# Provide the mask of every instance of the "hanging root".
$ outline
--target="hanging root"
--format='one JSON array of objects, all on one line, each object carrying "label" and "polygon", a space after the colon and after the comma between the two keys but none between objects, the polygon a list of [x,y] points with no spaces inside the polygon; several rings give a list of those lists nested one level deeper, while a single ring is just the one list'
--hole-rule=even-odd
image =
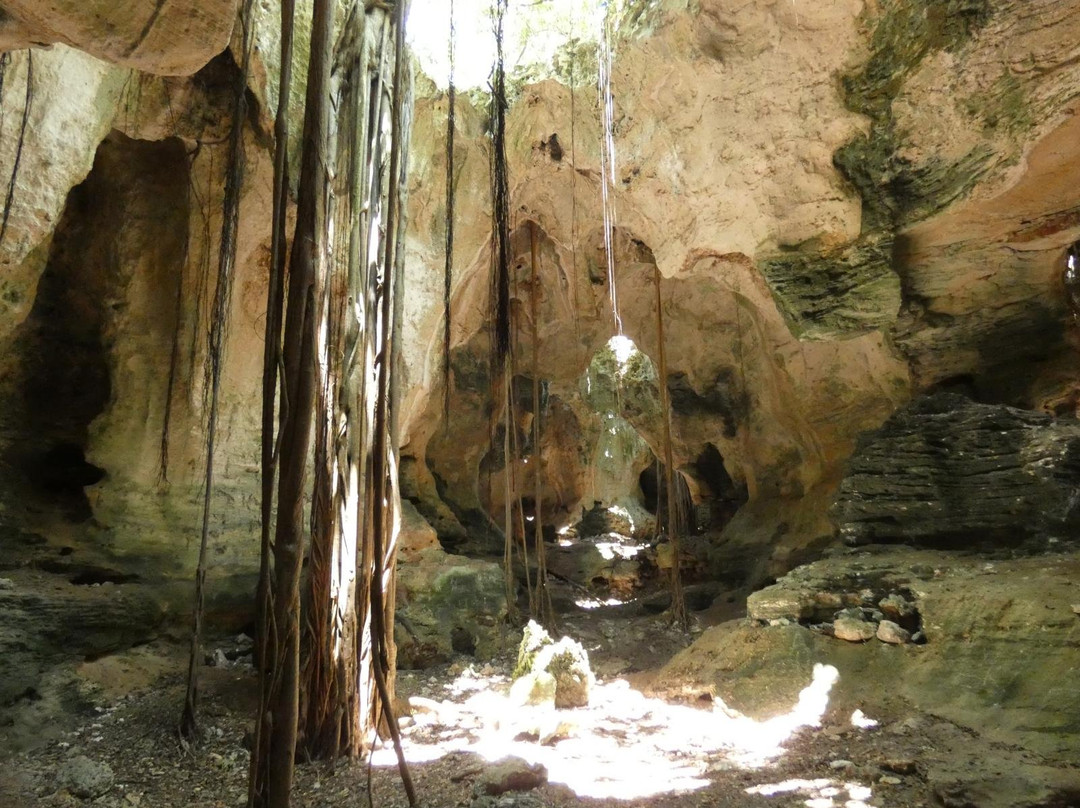
[{"label": "hanging root", "polygon": [[654,273],[659,365],[659,386],[662,410],[664,415],[664,459],[663,466],[667,508],[667,533],[672,552],[672,561],[670,585],[672,597],[671,614],[673,622],[685,630],[689,628],[689,620],[682,585],[680,563],[680,535],[685,531],[687,518],[684,507],[680,507],[676,491],[671,429],[671,406],[667,383],[667,370],[660,273],[657,266]]},{"label": "hanging root", "polygon": [[530,300],[532,331],[532,451],[534,486],[534,537],[537,571],[535,595],[532,599],[534,606],[533,616],[546,626],[551,627],[554,622],[554,612],[547,584],[546,552],[544,545],[542,522],[542,485],[543,481],[541,443],[541,406],[539,360],[539,316],[540,290],[538,244],[536,223],[530,220],[530,249],[531,259]]},{"label": "hanging root", "polygon": [[238,226],[240,196],[243,179],[243,128],[246,118],[246,92],[252,44],[252,0],[245,0],[241,13],[243,51],[242,66],[236,81],[226,180],[217,283],[212,314],[210,338],[204,372],[204,396],[209,395],[209,415],[207,428],[206,463],[201,536],[195,583],[195,602],[193,612],[193,625],[186,695],[179,728],[182,737],[189,741],[197,741],[198,671],[202,653],[202,626],[211,503],[214,480],[214,462],[221,372],[231,304],[232,278],[236,255],[236,234]]},{"label": "hanging root", "polygon": [[183,319],[183,293],[184,271],[188,261],[190,241],[190,231],[185,241],[183,255],[179,264],[180,268],[177,278],[174,305],[174,324],[167,383],[165,397],[165,403],[159,447],[159,464],[158,483],[163,484],[168,483],[169,449],[173,401],[179,362],[181,332]]},{"label": "hanging root", "polygon": [[510,265],[509,190],[506,148],[506,101],[503,29],[507,0],[495,0],[494,14],[495,20],[496,60],[493,72],[490,114],[492,143],[491,161],[492,225],[492,275],[490,297],[491,375],[493,403],[501,400],[502,407],[492,406],[496,417],[501,408],[504,420],[503,450],[504,466],[504,575],[508,611],[512,616],[517,613],[513,576],[513,547],[514,537],[511,475],[512,471],[511,432],[515,427],[512,417],[512,330],[510,306]]},{"label": "hanging root", "polygon": [[495,368],[500,368],[511,351],[510,276],[509,188],[506,149],[506,96],[503,45],[503,26],[507,0],[495,0],[496,28],[496,61],[493,79],[491,104],[492,138],[493,259],[494,267],[492,286],[493,350]]},{"label": "hanging root", "polygon": [[451,389],[450,365],[451,359],[451,305],[455,210],[455,190],[454,186],[455,160],[454,150],[456,93],[454,81],[455,30],[454,21],[454,0],[449,1],[449,26],[448,49],[449,64],[448,111],[446,145],[446,224],[444,289],[443,293],[444,317],[443,354],[442,358],[444,387],[443,414],[445,428],[449,431],[449,420]]}]

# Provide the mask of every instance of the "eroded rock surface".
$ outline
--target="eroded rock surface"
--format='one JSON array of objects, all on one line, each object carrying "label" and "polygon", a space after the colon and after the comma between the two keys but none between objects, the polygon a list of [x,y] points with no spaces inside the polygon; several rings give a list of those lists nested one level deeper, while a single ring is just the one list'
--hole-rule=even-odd
[{"label": "eroded rock surface", "polygon": [[1080,481],[1080,425],[1072,418],[1056,419],[1047,415],[1003,406],[981,405],[954,394],[940,394],[919,400],[890,418],[881,429],[865,434],[850,461],[832,512],[841,536],[850,544],[885,543],[911,543],[926,546],[1018,546],[1029,540],[1071,537],[1080,523],[1080,507],[1074,494]]},{"label": "eroded rock surface", "polygon": [[[1080,676],[1075,665],[1077,620],[1071,609],[1080,557],[1075,553],[991,561],[969,554],[880,546],[837,552],[815,563],[797,568],[773,586],[752,595],[748,603],[749,622],[733,621],[706,630],[700,639],[663,669],[656,680],[710,683],[729,705],[755,716],[769,715],[798,692],[814,663],[834,664],[840,673],[831,709],[849,713],[859,707],[872,716],[904,716],[910,708],[940,716],[997,740],[1009,739],[1056,761],[1071,760],[1080,745],[1074,717],[1080,713]],[[926,644],[892,644],[885,641],[846,642],[821,631],[817,623],[840,604],[884,606],[898,600],[881,594],[901,595],[919,617]]]},{"label": "eroded rock surface", "polygon": [[0,51],[60,43],[75,47],[103,60],[157,74],[176,75],[194,73],[227,46],[238,8],[237,0],[127,0],[121,3],[110,0],[6,0],[0,20]]}]

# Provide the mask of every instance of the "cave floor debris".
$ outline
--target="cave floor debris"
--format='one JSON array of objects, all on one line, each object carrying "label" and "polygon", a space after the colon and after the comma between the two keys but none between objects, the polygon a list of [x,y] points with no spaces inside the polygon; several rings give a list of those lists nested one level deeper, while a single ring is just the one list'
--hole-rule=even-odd
[{"label": "cave floor debris", "polygon": [[[1069,805],[1021,799],[1007,791],[980,797],[981,773],[1040,763],[1019,748],[993,743],[952,723],[923,714],[879,715],[877,728],[854,727],[850,715],[827,710],[820,726],[796,729],[777,754],[756,762],[740,761],[721,750],[694,748],[690,732],[663,725],[674,711],[695,711],[707,725],[729,718],[706,694],[687,692],[681,702],[654,709],[639,699],[637,713],[600,716],[608,689],[627,694],[638,669],[657,668],[690,639],[669,628],[664,616],[637,615],[620,619],[601,609],[568,617],[561,628],[585,642],[600,683],[592,720],[611,744],[641,736],[659,736],[645,759],[626,762],[627,780],[642,774],[657,793],[635,799],[581,797],[564,784],[551,782],[535,790],[476,798],[477,784],[491,765],[474,751],[445,749],[438,758],[411,764],[423,805],[429,808],[569,806],[774,806],[914,808],[925,805]],[[106,658],[110,665],[71,718],[77,725],[62,738],[11,757],[0,773],[0,805],[51,808],[91,805],[109,808],[232,808],[245,804],[248,753],[244,745],[254,709],[255,677],[246,657],[231,661],[238,647],[225,639],[210,651],[218,664],[206,668],[203,719],[205,742],[196,750],[182,747],[174,728],[183,694],[182,645],[159,642]],[[506,652],[490,664],[463,657],[437,668],[399,673],[398,698],[422,706],[404,721],[406,741],[414,751],[431,750],[477,729],[477,714],[461,721],[465,702],[478,691],[508,690],[516,645],[508,640]],[[333,808],[367,803],[369,780],[373,805],[389,808],[407,805],[388,749],[376,753],[376,765],[305,763],[299,767],[294,804],[301,808]],[[59,772],[80,755],[108,766],[112,775],[109,790],[89,799],[73,796]],[[695,789],[669,793],[656,784],[675,785],[680,777]],[[566,710],[566,720],[580,726],[589,721]]]}]

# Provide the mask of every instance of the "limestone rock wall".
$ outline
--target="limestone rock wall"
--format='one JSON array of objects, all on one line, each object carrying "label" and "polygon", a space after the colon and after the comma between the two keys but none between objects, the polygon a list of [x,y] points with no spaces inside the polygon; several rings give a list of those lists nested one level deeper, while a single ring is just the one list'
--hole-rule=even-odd
[{"label": "limestone rock wall", "polygon": [[77,48],[102,60],[152,73],[167,75],[187,75],[195,72],[226,47],[235,19],[237,0],[66,0],[6,0],[0,16],[0,52],[61,43]]},{"label": "limestone rock wall", "polygon": [[[859,432],[876,426],[915,392],[945,384],[986,401],[1059,410],[1075,405],[1076,354],[1060,281],[1065,249],[1078,235],[1070,212],[1078,201],[1065,148],[1074,126],[1075,3],[955,2],[933,5],[892,0],[878,3],[703,3],[695,16],[676,3],[662,3],[647,35],[619,41],[614,70],[617,222],[616,286],[626,333],[654,361],[657,354],[652,271],[661,270],[677,462],[692,479],[694,460],[708,442],[718,449],[732,478],[749,487],[751,502],[724,540],[774,544],[778,564],[832,535],[825,511]],[[531,352],[526,222],[536,221],[542,240],[541,373],[565,401],[589,360],[613,332],[600,244],[598,118],[591,88],[568,88],[564,78],[525,86],[508,113],[509,141],[523,374]],[[469,208],[458,215],[455,312],[454,402],[472,414],[455,417],[452,437],[439,438],[439,408],[428,395],[439,389],[438,330],[445,159],[442,150],[445,98],[433,93],[418,103],[410,279],[423,291],[410,338],[411,452],[427,461],[444,490],[473,507],[481,504],[490,414],[483,409],[488,220]],[[488,154],[480,109],[458,110],[458,199],[485,198]],[[658,450],[658,433],[640,420],[634,426]],[[571,311],[577,311],[575,332],[564,326]],[[548,145],[555,134],[561,147],[558,160]]]},{"label": "limestone rock wall", "polygon": [[[642,379],[642,402],[654,401],[661,382],[672,392],[676,462],[696,497],[708,487],[698,462],[707,451],[749,498],[721,540],[758,549],[780,567],[834,538],[826,512],[859,433],[879,426],[916,392],[947,385],[993,403],[1068,412],[1079,401],[1074,331],[1060,281],[1066,247],[1079,237],[1075,115],[1080,23],[1077,0],[745,2],[664,0],[618,41],[614,69],[616,172],[616,290],[626,334],[650,360],[654,376]],[[230,86],[237,64],[227,51],[236,3],[66,3],[6,3],[0,44],[67,43],[12,52],[4,73],[0,179],[16,176],[6,231],[0,245],[0,474],[5,479],[2,520],[12,536],[37,535],[182,576],[190,566],[202,469],[202,366],[207,296],[213,284]],[[580,389],[586,368],[614,332],[604,265],[596,88],[562,75],[517,87],[508,114],[519,382],[527,386],[534,372],[545,380],[544,508],[567,520],[590,501],[604,421]],[[441,536],[486,531],[499,501],[483,489],[505,466],[491,450],[485,328],[490,220],[486,110],[462,96],[458,109],[451,424],[442,424],[440,347],[445,188],[445,97],[419,76],[411,155],[405,342],[404,458],[410,494]],[[238,270],[226,379],[213,553],[227,575],[253,569],[257,479],[257,398],[270,190],[270,116],[275,107],[276,3],[260,3]],[[60,345],[87,357],[97,383],[77,377],[27,396]],[[648,446],[618,471],[630,480],[660,447],[656,412],[619,413]],[[58,448],[69,454],[59,493],[36,483],[24,460]],[[538,368],[531,361],[530,223],[535,223],[540,251]],[[656,273],[666,328],[668,379],[656,379]],[[32,58],[32,98],[18,172],[14,171]],[[527,436],[531,407],[521,407],[519,428]],[[115,20],[108,34],[92,17]]]},{"label": "limestone rock wall", "polygon": [[916,543],[926,547],[1013,546],[1071,538],[1080,522],[1075,493],[1080,471],[1080,427],[1073,418],[1061,419],[999,405],[978,405],[956,394],[940,394],[919,400],[890,418],[881,429],[866,433],[849,464],[833,513],[841,536],[850,543]]},{"label": "limestone rock wall", "polygon": [[[208,313],[215,283],[228,125],[237,67],[228,51],[209,60],[192,76],[160,76],[113,66],[61,44],[51,49],[12,53],[5,77],[1,173],[14,177],[8,228],[2,244],[4,306],[0,307],[0,526],[3,536],[37,559],[70,566],[91,563],[119,566],[146,577],[188,578],[198,545],[205,439],[204,363]],[[246,135],[247,158],[228,364],[224,375],[218,473],[211,541],[217,579],[252,575],[256,544],[258,430],[257,393],[259,383],[271,158],[265,134],[256,122]],[[31,102],[21,149],[18,136],[25,103],[25,76],[32,59]]]}]

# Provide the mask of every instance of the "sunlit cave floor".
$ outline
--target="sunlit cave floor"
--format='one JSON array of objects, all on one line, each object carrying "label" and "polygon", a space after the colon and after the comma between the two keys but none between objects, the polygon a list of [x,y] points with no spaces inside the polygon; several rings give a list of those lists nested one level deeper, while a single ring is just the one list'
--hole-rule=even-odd
[{"label": "sunlit cave floor", "polygon": [[[1055,808],[1080,805],[1080,771],[1063,762],[904,704],[866,710],[866,720],[853,722],[849,682],[832,680],[832,667],[806,665],[803,696],[778,695],[771,720],[751,720],[726,707],[710,690],[677,678],[678,664],[663,667],[672,653],[687,642],[659,616],[636,615],[618,620],[602,612],[582,612],[565,621],[566,632],[583,638],[600,678],[588,709],[559,711],[558,727],[513,710],[505,701],[515,649],[510,637],[505,654],[488,664],[465,657],[435,669],[401,672],[398,685],[401,702],[412,700],[411,715],[404,719],[407,752],[422,804],[430,808],[535,808],[539,806],[791,806],[861,808],[865,806],[1045,806]],[[248,753],[244,745],[254,710],[255,675],[234,640],[225,638],[210,647],[219,664],[203,668],[203,743],[197,750],[185,749],[173,730],[183,695],[183,644],[158,641],[77,666],[80,698],[68,706],[72,729],[30,751],[11,756],[0,769],[0,807],[57,806],[232,808],[245,804]],[[306,763],[299,766],[294,805],[319,808],[368,804],[369,781],[373,805],[389,808],[407,804],[388,749],[376,753],[375,765]],[[552,782],[533,790],[477,799],[493,759],[509,752],[547,763]],[[112,768],[109,790],[82,800],[64,788],[65,772],[80,755]],[[746,643],[795,629],[790,626],[763,626],[740,620],[710,629],[698,641],[707,645],[711,631],[743,636]],[[604,672],[642,667],[648,660],[661,674]],[[567,736],[543,746],[535,736],[541,733]],[[639,694],[634,687],[668,694],[664,700]],[[887,690],[896,684],[885,677],[872,685]]]}]

